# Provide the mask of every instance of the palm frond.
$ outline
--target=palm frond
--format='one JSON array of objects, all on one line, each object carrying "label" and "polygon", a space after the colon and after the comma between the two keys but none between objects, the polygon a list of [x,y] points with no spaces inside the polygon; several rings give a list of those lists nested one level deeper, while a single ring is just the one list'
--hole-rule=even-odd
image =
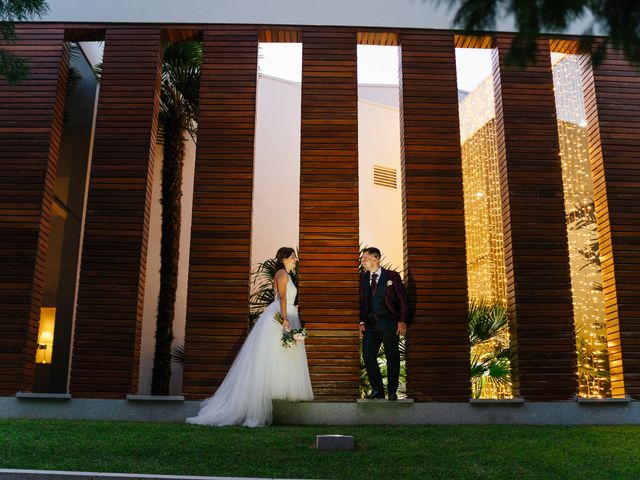
[{"label": "palm frond", "polygon": [[180,365],[184,364],[185,350],[184,345],[182,344],[177,344],[172,347],[171,352],[171,360],[175,363],[182,364]]},{"label": "palm frond", "polygon": [[484,302],[472,301],[469,306],[469,326],[470,344],[472,347],[481,342],[487,341],[496,336],[498,332],[507,326],[508,322],[508,315],[505,307],[500,304],[489,304]]},{"label": "palm frond", "polygon": [[175,121],[194,137],[197,129],[196,125],[199,109],[199,98],[200,72],[202,60],[202,42],[173,42],[165,45],[162,78],[162,84],[160,110],[160,122],[164,124]]}]

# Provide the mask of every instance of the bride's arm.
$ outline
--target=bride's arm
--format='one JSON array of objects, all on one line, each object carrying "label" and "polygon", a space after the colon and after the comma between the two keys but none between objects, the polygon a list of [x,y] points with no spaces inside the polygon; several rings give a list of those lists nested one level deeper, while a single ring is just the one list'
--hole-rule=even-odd
[{"label": "bride's arm", "polygon": [[288,280],[289,278],[285,270],[280,269],[276,274],[274,279],[276,291],[277,291],[280,303],[280,312],[282,316],[283,320],[283,327],[288,330],[290,329],[290,325],[287,316],[287,296],[286,298]]}]

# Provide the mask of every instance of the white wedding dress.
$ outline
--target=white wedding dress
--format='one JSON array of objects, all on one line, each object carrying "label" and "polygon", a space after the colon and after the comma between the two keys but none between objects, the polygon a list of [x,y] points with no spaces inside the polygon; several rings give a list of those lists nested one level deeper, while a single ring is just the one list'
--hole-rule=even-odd
[{"label": "white wedding dress", "polygon": [[[272,420],[272,399],[278,399],[295,401],[312,400],[313,396],[304,343],[288,348],[283,347],[281,341],[283,330],[282,326],[274,317],[280,310],[280,301],[276,293],[276,299],[262,313],[251,330],[225,378],[213,396],[203,401],[201,408],[197,416],[185,419],[188,423],[214,426],[237,425],[256,427],[270,424]],[[300,329],[301,325],[297,309],[294,303],[297,290],[290,277],[287,286],[287,316],[292,329]]]}]

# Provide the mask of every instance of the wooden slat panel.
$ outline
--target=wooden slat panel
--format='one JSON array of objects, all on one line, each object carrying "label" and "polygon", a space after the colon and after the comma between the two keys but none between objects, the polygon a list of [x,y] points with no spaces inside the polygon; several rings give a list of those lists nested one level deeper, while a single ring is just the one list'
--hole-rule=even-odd
[{"label": "wooden slat panel", "polygon": [[467,319],[467,292],[462,171],[454,41],[451,33],[431,33],[405,32],[400,37],[402,55],[401,98],[402,164],[404,182],[403,207],[405,246],[405,270],[409,275],[409,294],[413,323],[407,336],[408,357],[407,361],[408,395],[420,401],[468,401],[470,396],[469,345]]},{"label": "wooden slat panel", "polygon": [[93,151],[81,264],[70,388],[73,395],[81,397],[118,398],[137,391],[140,343],[149,215],[159,100],[159,85],[161,62],[161,33],[159,27],[129,27],[107,28]]},{"label": "wooden slat panel", "polygon": [[254,140],[256,99],[258,32],[257,27],[216,27],[204,32],[204,52],[200,93],[200,110],[194,191],[186,331],[183,391],[189,398],[202,398],[212,394],[224,378],[246,334],[248,318],[252,195],[254,164]]},{"label": "wooden slat panel", "polygon": [[398,46],[398,32],[378,31],[359,31],[357,35],[357,43],[364,45],[391,46]]},{"label": "wooden slat panel", "polygon": [[18,25],[16,29],[18,40],[12,45],[3,44],[2,48],[28,59],[31,71],[26,80],[16,85],[8,85],[4,78],[0,78],[0,325],[0,395],[12,395],[21,390],[32,391],[38,324],[43,291],[44,273],[48,242],[53,190],[59,150],[69,60],[67,47],[64,43],[64,28],[58,26]]},{"label": "wooden slat panel", "polygon": [[105,30],[104,25],[96,24],[77,24],[75,23],[70,25],[65,31],[65,40],[69,42],[89,42],[104,41],[105,37]]},{"label": "wooden slat panel", "polygon": [[494,41],[492,36],[483,36],[461,35],[454,35],[455,48],[468,48],[487,49],[493,47]]},{"label": "wooden slat panel", "polygon": [[359,307],[357,266],[359,247],[357,89],[356,31],[325,29],[304,29],[303,37],[302,105],[300,192],[300,263],[299,296],[301,314],[311,334],[307,342],[310,372],[316,399],[322,401],[352,401],[357,398],[359,381],[358,326]]},{"label": "wooden slat panel", "polygon": [[594,185],[595,206],[597,218],[608,338],[612,391],[614,397],[629,395],[636,400],[640,399],[640,163],[640,75],[624,58],[620,52],[609,51],[601,64],[592,69],[589,56],[584,56],[581,60],[585,105],[588,123],[589,147]]},{"label": "wooden slat panel", "polygon": [[172,25],[171,27],[163,29],[163,40],[170,42],[184,42],[201,41],[202,39],[201,37],[202,31],[192,26],[186,26]]},{"label": "wooden slat panel", "polygon": [[262,27],[259,32],[259,41],[265,43],[300,43],[302,36],[301,29],[297,27]]},{"label": "wooden slat panel", "polygon": [[579,53],[579,42],[577,38],[573,37],[557,37],[549,40],[549,47],[551,52],[558,53],[571,54],[575,54]]},{"label": "wooden slat panel", "polygon": [[523,69],[505,67],[505,59],[510,46],[511,36],[497,37],[497,48],[493,53],[493,69],[496,109],[496,126],[501,186],[508,304],[511,340],[514,395],[537,401],[568,400],[577,392],[577,365],[567,237],[555,102],[548,40],[539,40],[534,65]]}]

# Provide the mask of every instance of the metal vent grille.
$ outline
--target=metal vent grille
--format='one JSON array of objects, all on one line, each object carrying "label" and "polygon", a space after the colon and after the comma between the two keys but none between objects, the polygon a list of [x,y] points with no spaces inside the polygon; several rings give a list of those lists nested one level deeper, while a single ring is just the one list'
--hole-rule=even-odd
[{"label": "metal vent grille", "polygon": [[390,188],[397,189],[397,173],[396,169],[382,166],[378,165],[374,165],[373,170],[374,181],[374,185]]}]

